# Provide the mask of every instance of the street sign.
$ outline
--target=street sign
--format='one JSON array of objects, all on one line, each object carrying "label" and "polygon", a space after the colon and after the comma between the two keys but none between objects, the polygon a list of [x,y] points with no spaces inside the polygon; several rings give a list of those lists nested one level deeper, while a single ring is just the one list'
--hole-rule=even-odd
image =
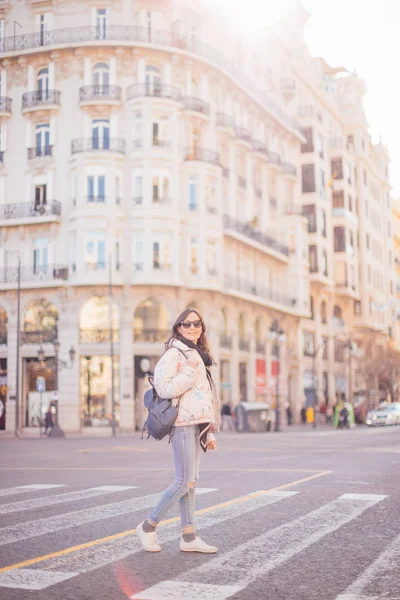
[{"label": "street sign", "polygon": [[36,391],[40,393],[41,393],[45,392],[46,388],[46,385],[45,378],[40,376],[36,378]]}]

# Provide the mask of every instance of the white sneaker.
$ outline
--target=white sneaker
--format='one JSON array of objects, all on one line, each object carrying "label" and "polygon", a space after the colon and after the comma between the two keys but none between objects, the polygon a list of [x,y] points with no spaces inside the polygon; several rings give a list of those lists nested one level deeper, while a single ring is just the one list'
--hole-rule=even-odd
[{"label": "white sneaker", "polygon": [[190,552],[194,552],[207,553],[212,554],[217,552],[217,547],[212,546],[208,545],[200,538],[196,536],[196,539],[190,542],[186,542],[181,537],[180,546],[181,551]]},{"label": "white sneaker", "polygon": [[143,529],[143,522],[136,527],[136,531],[142,544],[144,549],[149,552],[157,552],[161,551],[161,547],[159,545],[157,541],[157,536],[155,532],[145,532]]}]

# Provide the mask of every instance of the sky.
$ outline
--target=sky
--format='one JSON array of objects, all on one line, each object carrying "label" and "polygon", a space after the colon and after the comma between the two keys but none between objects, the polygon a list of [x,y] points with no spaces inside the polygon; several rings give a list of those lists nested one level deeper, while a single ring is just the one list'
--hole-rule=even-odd
[{"label": "sky", "polygon": [[[400,196],[400,75],[399,62],[400,0],[302,0],[305,7],[311,15],[305,28],[305,38],[312,56],[321,56],[332,66],[344,66],[350,71],[356,71],[364,80],[368,90],[363,99],[373,143],[380,139],[388,146],[391,159],[390,176],[394,197]],[[216,0],[212,3],[223,2],[233,19],[242,27],[257,34],[269,27],[286,12],[294,0]]]}]

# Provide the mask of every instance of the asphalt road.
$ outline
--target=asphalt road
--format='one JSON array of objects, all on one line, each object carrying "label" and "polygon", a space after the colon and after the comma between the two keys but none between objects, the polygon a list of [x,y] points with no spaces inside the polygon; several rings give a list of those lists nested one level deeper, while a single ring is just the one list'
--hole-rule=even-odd
[{"label": "asphalt road", "polygon": [[239,600],[400,600],[400,427],[380,429],[344,431],[296,429],[274,434],[219,434],[217,451],[203,457],[197,500],[198,528],[204,540],[219,547],[217,555],[186,554],[179,551],[179,527],[177,506],[158,529],[163,551],[157,555],[141,551],[134,528],[150,511],[160,492],[170,484],[173,474],[172,451],[166,442],[143,441],[136,437],[1,440],[0,495],[0,596],[2,600],[124,599],[147,600],[221,600],[228,598]]}]

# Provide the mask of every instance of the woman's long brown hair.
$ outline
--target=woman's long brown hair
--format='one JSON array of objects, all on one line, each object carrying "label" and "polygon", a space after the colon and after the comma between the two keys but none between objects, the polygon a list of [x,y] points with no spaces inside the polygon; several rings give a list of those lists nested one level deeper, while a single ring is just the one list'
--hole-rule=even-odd
[{"label": "woman's long brown hair", "polygon": [[206,326],[204,321],[198,310],[190,307],[187,307],[178,317],[173,325],[171,334],[169,338],[165,344],[166,350],[169,349],[171,342],[175,339],[177,339],[180,334],[178,328],[183,320],[184,321],[190,313],[194,312],[198,316],[202,323],[202,333],[200,337],[197,342],[198,347],[212,357],[210,352],[209,347],[208,339],[206,333]]}]

